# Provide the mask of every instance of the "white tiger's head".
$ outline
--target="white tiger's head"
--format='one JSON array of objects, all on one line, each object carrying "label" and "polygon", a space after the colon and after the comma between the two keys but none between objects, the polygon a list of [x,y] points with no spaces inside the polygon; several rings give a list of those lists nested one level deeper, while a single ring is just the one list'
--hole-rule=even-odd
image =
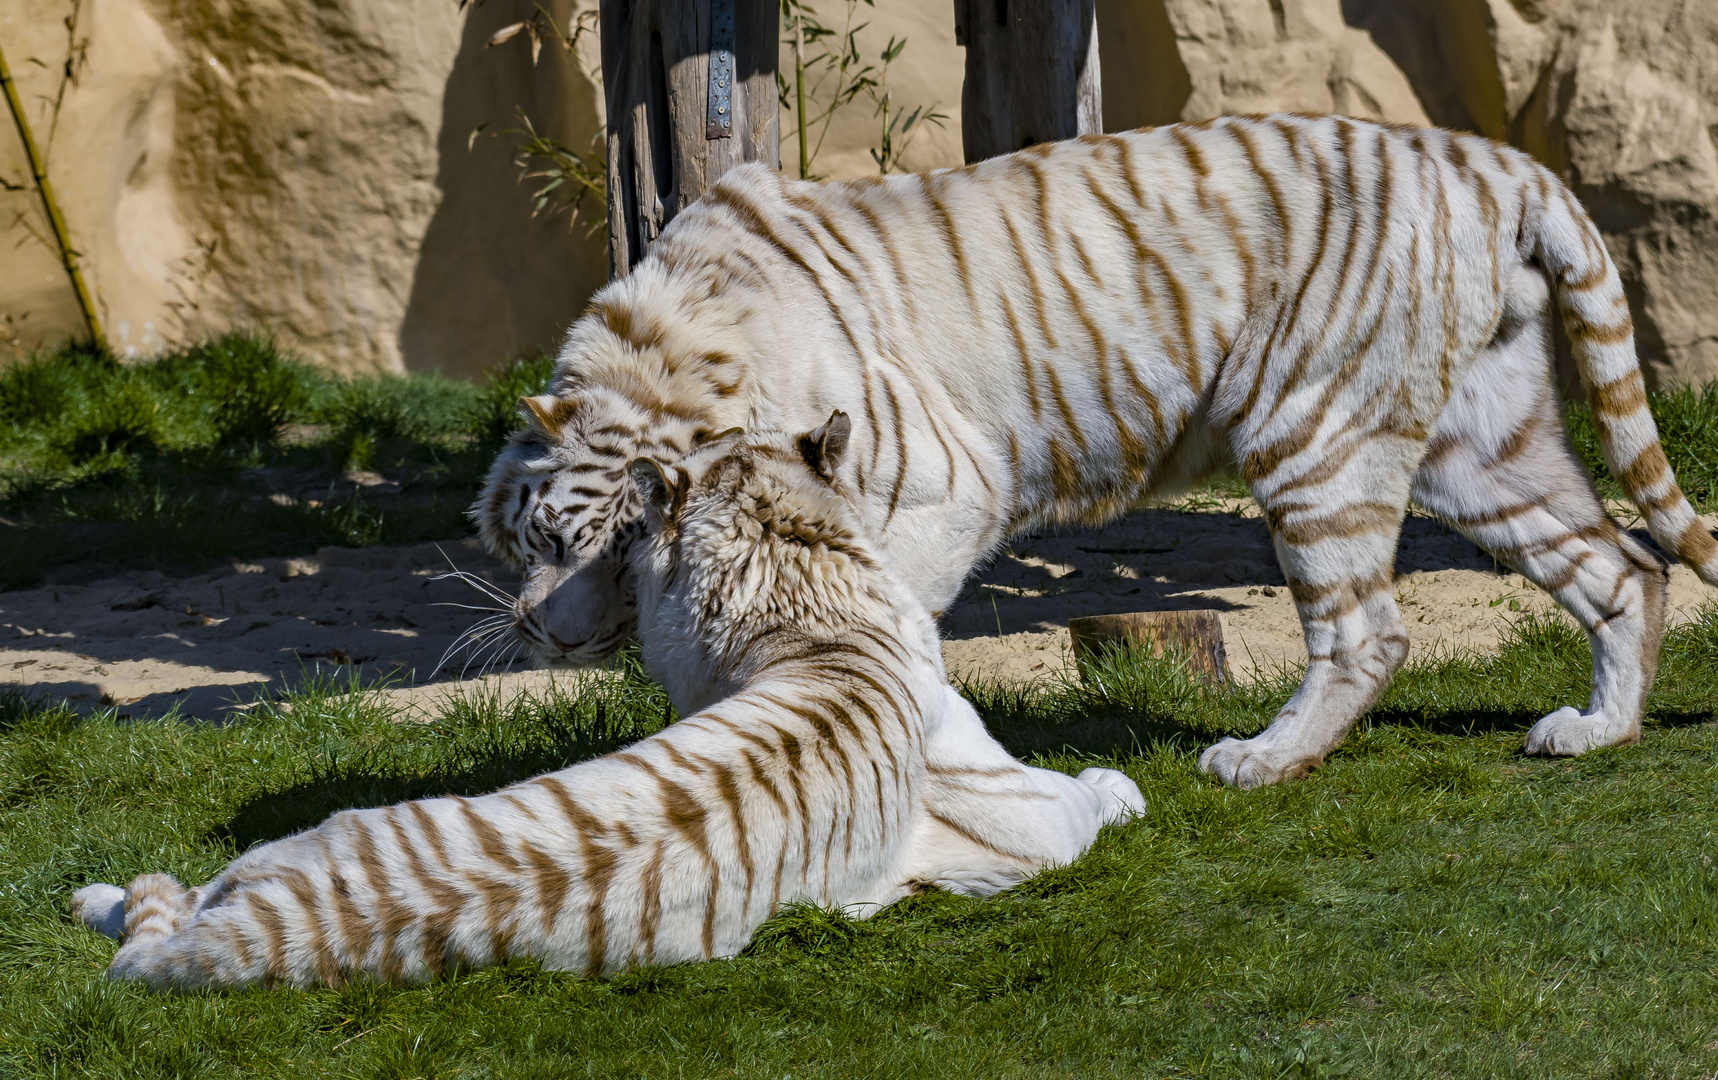
[{"label": "white tiger's head", "polygon": [[483,491],[471,512],[487,548],[522,572],[522,582],[513,614],[517,638],[538,660],[562,666],[590,666],[606,661],[630,636],[634,626],[634,596],[628,561],[629,549],[642,532],[642,504],[627,464],[645,454],[669,463],[683,456],[709,431],[691,423],[664,423],[662,416],[602,390],[521,399],[529,426],[515,434],[490,469]]},{"label": "white tiger's head", "polygon": [[471,514],[488,549],[525,575],[513,616],[518,638],[539,661],[583,667],[604,661],[629,638],[633,623],[633,600],[626,553],[639,534],[642,507],[627,465],[641,455],[668,466],[715,433],[747,420],[747,345],[740,330],[746,313],[728,311],[715,281],[648,262],[600,292],[567,335],[550,393],[520,400],[526,428],[515,434],[493,465]]},{"label": "white tiger's head", "polygon": [[837,410],[822,427],[800,436],[724,434],[668,467],[651,458],[638,458],[629,467],[644,507],[646,538],[632,549],[639,629],[646,669],[663,684],[682,713],[697,709],[734,692],[759,667],[788,654],[820,655],[835,643],[862,639],[865,652],[913,650],[937,659],[936,630],[928,614],[879,562],[866,541],[836,472],[851,433],[849,417]]}]

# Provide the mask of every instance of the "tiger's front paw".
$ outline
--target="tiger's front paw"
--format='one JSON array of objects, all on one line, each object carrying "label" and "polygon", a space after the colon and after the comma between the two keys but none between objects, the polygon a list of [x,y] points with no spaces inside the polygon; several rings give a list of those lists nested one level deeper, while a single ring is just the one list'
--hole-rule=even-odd
[{"label": "tiger's front paw", "polygon": [[1146,809],[1146,803],[1137,785],[1122,772],[1112,769],[1093,767],[1081,772],[1076,779],[1099,789],[1104,795],[1104,823],[1109,824],[1125,821],[1143,814]]},{"label": "tiger's front paw", "polygon": [[1225,784],[1246,790],[1304,776],[1321,763],[1321,759],[1273,745],[1260,738],[1244,740],[1227,738],[1210,747],[1201,755],[1199,766],[1201,770],[1216,777]]},{"label": "tiger's front paw", "polygon": [[1574,707],[1564,707],[1538,721],[1526,736],[1523,749],[1525,754],[1539,756],[1578,756],[1590,750],[1608,746],[1631,745],[1639,741],[1641,734],[1638,722],[1631,724],[1620,722],[1603,713],[1584,714]]},{"label": "tiger's front paw", "polygon": [[88,927],[110,938],[117,940],[123,935],[126,893],[124,889],[105,883],[94,883],[74,892],[71,901],[71,913]]}]

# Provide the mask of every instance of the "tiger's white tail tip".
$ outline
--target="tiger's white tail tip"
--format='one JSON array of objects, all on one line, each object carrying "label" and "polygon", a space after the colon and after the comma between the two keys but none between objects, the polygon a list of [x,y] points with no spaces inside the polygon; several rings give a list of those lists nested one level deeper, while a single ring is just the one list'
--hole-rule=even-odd
[{"label": "tiger's white tail tip", "polygon": [[117,886],[105,883],[95,883],[75,891],[71,900],[71,914],[93,930],[115,940],[120,939],[124,932],[125,890]]}]

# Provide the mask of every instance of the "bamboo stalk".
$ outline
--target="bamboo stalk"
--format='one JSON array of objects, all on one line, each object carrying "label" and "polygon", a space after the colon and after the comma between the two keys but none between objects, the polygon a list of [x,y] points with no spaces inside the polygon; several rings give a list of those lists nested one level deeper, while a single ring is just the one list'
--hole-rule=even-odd
[{"label": "bamboo stalk", "polygon": [[808,135],[806,113],[805,68],[803,53],[803,14],[797,5],[794,9],[794,26],[795,32],[794,49],[796,84],[796,121],[798,142],[799,174],[801,180],[809,179]]},{"label": "bamboo stalk", "polygon": [[105,347],[105,338],[92,300],[79,266],[78,255],[71,246],[67,227],[53,193],[44,162],[35,142],[13,79],[5,60],[4,53],[0,50],[0,83],[27,155],[31,171],[60,251],[61,260],[76,293],[92,343],[98,348]]}]

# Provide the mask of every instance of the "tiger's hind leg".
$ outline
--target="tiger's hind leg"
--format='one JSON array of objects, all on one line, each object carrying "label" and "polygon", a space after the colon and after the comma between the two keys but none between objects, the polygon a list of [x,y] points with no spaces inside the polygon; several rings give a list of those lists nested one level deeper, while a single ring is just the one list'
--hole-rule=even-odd
[{"label": "tiger's hind leg", "polygon": [[1616,526],[1598,500],[1586,470],[1569,445],[1552,376],[1547,289],[1537,273],[1521,269],[1512,281],[1510,311],[1498,333],[1457,389],[1438,424],[1413,489],[1415,500],[1548,592],[1587,632],[1593,653],[1593,690],[1586,713],[1567,706],[1541,719],[1526,735],[1527,754],[1578,755],[1592,748],[1638,742],[1643,704],[1655,673],[1666,608],[1667,576],[1663,561]]}]

